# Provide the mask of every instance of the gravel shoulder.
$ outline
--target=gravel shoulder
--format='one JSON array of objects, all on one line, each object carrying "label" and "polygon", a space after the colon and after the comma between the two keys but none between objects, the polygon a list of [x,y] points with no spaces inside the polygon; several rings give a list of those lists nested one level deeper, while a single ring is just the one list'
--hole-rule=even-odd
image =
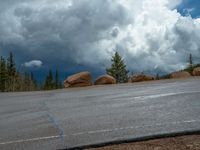
[{"label": "gravel shoulder", "polygon": [[188,136],[183,136],[168,138],[158,139],[146,141],[140,142],[127,143],[116,145],[107,146],[98,148],[93,148],[88,150],[200,150],[200,135],[186,135]]}]

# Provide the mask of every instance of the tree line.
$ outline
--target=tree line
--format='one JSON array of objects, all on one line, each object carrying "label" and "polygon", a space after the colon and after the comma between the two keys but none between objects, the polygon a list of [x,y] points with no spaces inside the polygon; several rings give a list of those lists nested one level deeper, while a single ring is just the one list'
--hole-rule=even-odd
[{"label": "tree line", "polygon": [[59,78],[59,73],[57,69],[56,68],[55,76],[56,77],[54,77],[51,69],[50,69],[48,74],[45,79],[45,81],[43,86],[43,90],[48,90],[57,89],[61,89],[62,88],[62,84]]},{"label": "tree line", "polygon": [[[1,56],[0,63],[0,91],[3,92],[25,91],[48,90],[57,89],[58,89],[62,88],[62,84],[59,78],[59,72],[56,68],[55,74],[54,75],[51,69],[50,69],[44,80],[41,85],[38,83],[34,76],[33,72],[28,73],[28,72],[21,73],[16,67],[13,54],[14,53],[10,52],[9,57],[5,58]],[[112,62],[111,68],[106,69],[107,74],[108,74],[116,78],[118,84],[119,83],[123,83],[128,82],[128,72],[129,72],[126,68],[124,61],[118,52],[117,52],[113,55],[111,60]]]},{"label": "tree line", "polygon": [[[0,63],[0,91],[4,92],[23,91],[47,90],[58,89],[62,88],[62,84],[59,78],[59,72],[56,68],[55,74],[54,75],[51,69],[50,69],[42,84],[38,84],[37,80],[34,78],[34,74],[32,72],[28,73],[27,72],[23,73],[20,73],[16,68],[13,55],[11,52],[6,60],[5,58],[1,56]],[[124,83],[128,82],[129,77],[128,73],[129,73],[123,59],[117,51],[116,51],[114,55],[112,56],[111,63],[112,61],[111,67],[106,69],[106,73],[112,76],[116,79],[117,83]],[[192,54],[190,54],[188,63],[189,65],[184,70],[189,72],[191,73],[194,68],[200,66],[200,64],[193,64],[193,61]],[[155,79],[160,79],[159,74],[157,74]],[[167,74],[166,77],[164,76],[160,78],[167,78],[168,76]]]},{"label": "tree line", "polygon": [[[117,83],[124,83],[128,82],[129,77],[128,73],[130,72],[126,69],[126,64],[125,64],[123,59],[117,51],[116,51],[114,55],[112,57],[111,61],[112,63],[110,68],[106,69],[107,74],[111,75],[112,76],[116,79]],[[183,70],[189,72],[191,75],[192,73],[194,69],[194,68],[199,67],[200,67],[200,64],[194,64],[193,59],[193,58],[192,54],[189,54],[188,62],[188,66],[185,66],[187,67]],[[159,80],[159,79],[163,79],[170,78],[170,74],[165,75],[161,76],[160,77],[158,73],[157,72],[155,80],[156,79]]]},{"label": "tree line", "polygon": [[189,56],[188,62],[188,66],[183,70],[189,72],[191,75],[194,69],[195,68],[200,67],[200,64],[194,64],[193,59],[193,57],[191,53]]},{"label": "tree line", "polygon": [[22,73],[18,70],[17,69],[14,59],[13,53],[11,52],[10,52],[8,57],[6,58],[2,56],[0,58],[0,91],[3,92],[7,92],[24,91],[28,91],[45,90],[49,90],[62,88],[62,85],[59,78],[59,73],[57,69],[56,68],[55,76],[54,78],[52,71],[50,70],[42,84],[38,84],[38,83],[34,76],[33,72],[26,72]]}]

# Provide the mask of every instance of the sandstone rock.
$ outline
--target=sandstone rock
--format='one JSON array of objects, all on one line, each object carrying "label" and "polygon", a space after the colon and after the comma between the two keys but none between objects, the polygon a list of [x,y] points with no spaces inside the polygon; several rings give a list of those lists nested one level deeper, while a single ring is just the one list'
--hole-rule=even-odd
[{"label": "sandstone rock", "polygon": [[194,68],[193,73],[194,76],[200,76],[200,67],[196,67],[198,68]]},{"label": "sandstone rock", "polygon": [[105,75],[98,77],[95,82],[95,85],[99,85],[112,84],[116,84],[116,79],[113,77],[109,75]]},{"label": "sandstone rock", "polygon": [[183,71],[176,71],[178,72],[174,72],[170,74],[170,78],[186,78],[191,76],[189,72]]},{"label": "sandstone rock", "polygon": [[156,79],[152,76],[141,74],[137,74],[139,75],[134,75],[131,79],[132,82],[136,82],[149,81],[154,80]]},{"label": "sandstone rock", "polygon": [[90,73],[88,72],[81,72],[76,74],[75,74],[68,77],[64,82],[64,84],[65,88],[72,87],[78,87],[91,86],[92,84],[92,78]]}]

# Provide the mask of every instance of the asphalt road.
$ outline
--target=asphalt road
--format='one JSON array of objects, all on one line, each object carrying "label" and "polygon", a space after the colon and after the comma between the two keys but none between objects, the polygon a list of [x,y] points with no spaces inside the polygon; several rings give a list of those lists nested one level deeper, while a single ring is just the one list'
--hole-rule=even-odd
[{"label": "asphalt road", "polygon": [[129,84],[102,86],[68,89],[45,92],[7,93],[0,93],[0,150],[12,150],[16,149],[23,150],[50,150],[68,148],[111,141],[128,139],[159,134],[197,130],[200,130],[200,78],[194,78],[183,80],[171,80],[150,82],[135,84]]}]

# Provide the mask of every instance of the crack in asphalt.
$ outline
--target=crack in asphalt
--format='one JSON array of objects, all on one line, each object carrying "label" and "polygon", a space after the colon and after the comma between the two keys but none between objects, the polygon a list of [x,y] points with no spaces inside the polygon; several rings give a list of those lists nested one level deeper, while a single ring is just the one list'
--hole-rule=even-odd
[{"label": "crack in asphalt", "polygon": [[46,116],[47,116],[49,121],[52,123],[54,128],[58,130],[59,134],[59,137],[62,138],[63,138],[64,134],[64,131],[60,126],[58,122],[50,111],[50,110],[47,105],[45,101],[44,100],[41,104],[43,109],[45,110]]}]

